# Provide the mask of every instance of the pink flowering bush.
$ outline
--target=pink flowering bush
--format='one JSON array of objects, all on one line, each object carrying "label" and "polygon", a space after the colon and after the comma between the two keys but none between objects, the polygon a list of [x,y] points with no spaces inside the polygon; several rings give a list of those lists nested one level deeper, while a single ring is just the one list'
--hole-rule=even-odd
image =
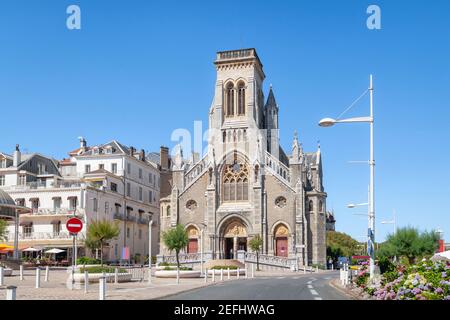
[{"label": "pink flowering bush", "polygon": [[359,274],[357,277],[355,283],[378,300],[450,300],[450,262],[433,262],[428,260],[408,267],[398,266],[397,270],[383,274],[382,286],[376,290],[367,290],[366,283],[359,285],[358,280]]}]

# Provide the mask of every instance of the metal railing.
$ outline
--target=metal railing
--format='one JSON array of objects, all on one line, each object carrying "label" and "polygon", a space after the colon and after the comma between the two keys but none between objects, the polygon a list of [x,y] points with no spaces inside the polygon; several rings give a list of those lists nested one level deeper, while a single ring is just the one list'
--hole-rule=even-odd
[{"label": "metal railing", "polygon": [[[18,234],[19,240],[36,240],[57,239],[72,239],[72,235],[70,233],[66,232],[31,232],[27,233],[20,233]],[[7,235],[7,239],[12,239],[14,238],[14,234],[12,233],[8,233]],[[78,234],[77,239],[81,239],[80,240],[84,239],[84,238],[83,234],[79,233]]]},{"label": "metal railing", "polygon": [[[289,268],[296,267],[297,265],[297,258],[282,257],[269,255],[265,255],[259,254],[258,260],[260,264],[264,265],[280,267],[285,268]],[[246,253],[245,256],[245,262],[257,263],[257,258],[256,253]]]}]

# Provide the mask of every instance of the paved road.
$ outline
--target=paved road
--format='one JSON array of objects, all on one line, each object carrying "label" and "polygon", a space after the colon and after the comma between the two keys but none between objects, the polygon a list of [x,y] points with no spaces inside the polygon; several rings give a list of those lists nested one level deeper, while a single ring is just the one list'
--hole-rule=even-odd
[{"label": "paved road", "polygon": [[232,299],[235,300],[347,300],[350,298],[328,284],[330,280],[339,277],[339,271],[331,272],[315,274],[287,274],[284,276],[262,277],[257,277],[253,279],[232,281],[220,283],[216,285],[194,290],[189,292],[182,293],[172,296],[166,298],[169,300],[228,300]]}]

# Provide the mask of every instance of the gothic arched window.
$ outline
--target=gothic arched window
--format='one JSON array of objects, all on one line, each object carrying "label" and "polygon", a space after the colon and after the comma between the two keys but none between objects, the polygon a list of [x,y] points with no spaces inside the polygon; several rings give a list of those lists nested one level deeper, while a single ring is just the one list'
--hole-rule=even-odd
[{"label": "gothic arched window", "polygon": [[171,210],[170,206],[167,206],[166,211],[166,215],[169,216],[171,215]]},{"label": "gothic arched window", "polygon": [[234,102],[235,96],[234,98],[235,93],[234,86],[232,82],[229,82],[226,86],[225,96],[226,100],[226,116],[230,117],[234,115]]},{"label": "gothic arched window", "polygon": [[238,110],[237,114],[240,115],[245,115],[245,86],[244,82],[239,82],[238,87]]},{"label": "gothic arched window", "polygon": [[249,180],[248,167],[246,164],[242,164],[235,160],[233,164],[227,164],[224,169],[223,180],[223,201],[244,201],[248,200],[248,182]]}]

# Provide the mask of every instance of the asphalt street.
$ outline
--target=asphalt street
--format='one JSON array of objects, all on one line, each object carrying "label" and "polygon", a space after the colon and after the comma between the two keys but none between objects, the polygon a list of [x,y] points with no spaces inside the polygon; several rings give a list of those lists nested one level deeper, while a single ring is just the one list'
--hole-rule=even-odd
[{"label": "asphalt street", "polygon": [[333,279],[339,277],[339,271],[308,274],[294,273],[283,276],[257,277],[253,279],[239,280],[225,282],[221,282],[215,285],[167,297],[167,300],[248,300],[348,300],[350,298],[333,287],[328,283]]}]

